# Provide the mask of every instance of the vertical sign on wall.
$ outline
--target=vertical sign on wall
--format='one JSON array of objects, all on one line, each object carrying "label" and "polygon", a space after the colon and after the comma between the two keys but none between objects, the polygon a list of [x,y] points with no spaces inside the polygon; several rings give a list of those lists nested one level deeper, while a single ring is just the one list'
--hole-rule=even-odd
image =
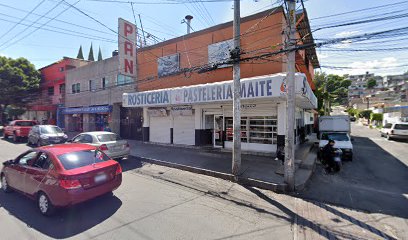
[{"label": "vertical sign on wall", "polygon": [[119,31],[118,42],[119,46],[118,50],[119,60],[119,73],[127,76],[136,77],[136,52],[137,30],[135,25],[119,17],[118,22],[118,27]]}]

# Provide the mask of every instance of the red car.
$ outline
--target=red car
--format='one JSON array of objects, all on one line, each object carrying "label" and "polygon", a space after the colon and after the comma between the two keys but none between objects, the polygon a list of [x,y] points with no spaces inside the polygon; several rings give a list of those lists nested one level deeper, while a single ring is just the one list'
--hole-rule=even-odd
[{"label": "red car", "polygon": [[0,173],[2,191],[7,192],[15,190],[24,194],[37,201],[37,205],[40,211],[44,215],[51,215],[57,207],[64,207],[74,205],[89,200],[117,189],[121,185],[122,179],[122,170],[120,165],[95,147],[87,144],[62,144],[60,145],[48,146],[32,149],[20,155],[14,160],[10,160],[3,163],[4,166]]},{"label": "red car", "polygon": [[23,138],[27,138],[32,127],[32,126],[37,125],[37,121],[25,120],[17,120],[13,121],[3,129],[4,133],[3,134],[5,139],[6,139],[10,136],[12,136],[14,142],[18,142],[19,140]]}]

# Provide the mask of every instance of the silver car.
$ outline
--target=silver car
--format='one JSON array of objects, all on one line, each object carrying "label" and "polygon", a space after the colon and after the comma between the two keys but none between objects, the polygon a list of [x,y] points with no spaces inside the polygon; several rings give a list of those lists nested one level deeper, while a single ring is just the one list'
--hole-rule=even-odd
[{"label": "silver car", "polygon": [[96,131],[94,132],[86,132],[79,134],[69,141],[75,143],[84,143],[92,145],[97,147],[112,159],[116,159],[120,160],[123,158],[127,158],[130,153],[130,149],[129,145],[127,141],[122,139],[116,134],[111,132],[101,131]]},{"label": "silver car", "polygon": [[28,135],[28,144],[39,146],[64,143],[68,140],[68,136],[57,126],[51,125],[36,125],[31,128],[31,129]]}]

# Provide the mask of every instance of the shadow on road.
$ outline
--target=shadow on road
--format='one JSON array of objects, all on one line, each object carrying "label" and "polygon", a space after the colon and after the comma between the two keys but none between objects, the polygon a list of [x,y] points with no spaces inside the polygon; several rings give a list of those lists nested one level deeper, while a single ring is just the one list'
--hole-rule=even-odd
[{"label": "shadow on road", "polygon": [[[259,197],[272,205],[276,207],[283,212],[292,219],[292,223],[296,224],[302,228],[308,228],[315,232],[325,239],[338,239],[339,237],[347,239],[360,239],[360,237],[349,234],[344,233],[335,230],[329,229],[323,225],[314,222],[294,212],[282,204],[275,200],[269,197],[257,189],[252,187],[244,186],[247,189]],[[375,234],[382,238],[387,239],[393,240],[396,239],[379,230],[350,216],[331,207],[327,205],[313,201],[310,201],[314,204],[334,214],[343,219],[348,221],[352,224],[358,225],[362,228]]]},{"label": "shadow on road", "polygon": [[408,200],[406,196],[408,195],[408,169],[406,165],[398,159],[383,149],[367,137],[354,137],[354,160],[351,162],[345,162],[342,169],[338,174],[328,175],[324,174],[323,167],[319,164],[307,188],[298,195],[303,198],[324,202],[359,210],[367,211],[373,213],[380,213],[408,219]]},{"label": "shadow on road", "polygon": [[120,161],[119,162],[122,168],[123,173],[124,172],[137,169],[142,167],[145,163],[141,161],[141,159],[136,157],[130,156],[126,159],[124,159]]},{"label": "shadow on road", "polygon": [[115,196],[109,195],[105,195],[79,205],[65,209],[60,209],[53,217],[46,217],[42,216],[36,207],[36,203],[22,195],[15,192],[8,194],[1,192],[0,195],[0,208],[4,208],[10,214],[27,224],[27,226],[36,230],[52,238],[59,239],[71,237],[83,232],[97,225],[110,217],[121,207],[122,203],[120,199]]},{"label": "shadow on road", "polygon": [[12,144],[25,145],[29,146],[28,145],[28,141],[25,139],[21,140],[20,138],[20,141],[16,142],[14,142],[12,138],[8,137],[7,139],[3,137],[2,136],[1,140],[6,141]]}]

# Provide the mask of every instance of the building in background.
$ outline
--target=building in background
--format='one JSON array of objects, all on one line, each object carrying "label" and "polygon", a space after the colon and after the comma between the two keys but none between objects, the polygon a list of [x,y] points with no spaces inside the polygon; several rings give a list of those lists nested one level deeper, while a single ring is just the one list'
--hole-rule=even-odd
[{"label": "building in background", "polygon": [[[92,62],[82,67],[71,70],[67,72],[66,89],[66,107],[62,109],[62,113],[65,117],[66,130],[70,132],[95,131],[103,130],[107,125],[114,132],[122,135],[123,138],[136,139],[139,134],[141,140],[141,120],[138,121],[140,126],[138,131],[134,125],[138,123],[130,124],[130,117],[135,118],[138,114],[121,107],[122,99],[122,93],[135,91],[136,83],[134,78],[120,74],[118,56],[115,51],[113,56],[104,60]],[[131,137],[129,134],[129,127],[135,128]],[[139,119],[141,118],[141,111],[140,109]]]},{"label": "building in background", "polygon": [[63,57],[63,59],[44,67],[39,70],[41,74],[40,90],[40,95],[38,99],[28,105],[27,110],[23,117],[23,118],[32,120],[33,118],[41,123],[56,124],[64,129],[64,122],[59,113],[59,108],[63,107],[65,103],[66,73],[68,70],[83,66],[89,63],[89,61],[67,57]]}]

